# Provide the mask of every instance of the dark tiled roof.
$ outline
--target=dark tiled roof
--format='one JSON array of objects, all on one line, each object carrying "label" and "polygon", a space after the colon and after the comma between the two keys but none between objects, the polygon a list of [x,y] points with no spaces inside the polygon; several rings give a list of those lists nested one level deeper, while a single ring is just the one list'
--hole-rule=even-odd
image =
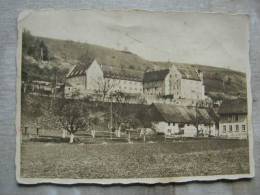
[{"label": "dark tiled roof", "polygon": [[143,81],[145,82],[160,81],[164,80],[168,73],[169,73],[169,69],[161,69],[163,70],[152,71],[146,72],[144,73],[144,77]]},{"label": "dark tiled roof", "polygon": [[239,99],[229,100],[224,100],[221,105],[218,112],[220,114],[247,114],[247,100],[244,98],[237,98]]},{"label": "dark tiled roof", "polygon": [[157,121],[175,122],[180,123],[195,123],[197,119],[198,123],[202,123],[206,124],[214,122],[215,120],[211,114],[210,115],[210,110],[205,108],[199,108],[183,106],[176,105],[160,104],[152,104],[153,108],[154,106],[155,114],[152,120]]},{"label": "dark tiled roof", "polygon": [[121,79],[122,80],[139,81],[140,83],[143,79],[143,73],[144,72],[131,69],[123,68],[125,69],[118,68],[113,66],[103,65],[102,68],[104,75],[105,78]]},{"label": "dark tiled roof", "polygon": [[189,66],[186,64],[175,64],[174,62],[174,65],[181,74],[183,79],[187,79],[200,81],[201,80],[198,74],[198,70],[194,67],[193,66]]},{"label": "dark tiled roof", "polygon": [[[140,83],[143,79],[143,72],[141,71],[130,69],[125,68],[123,69],[110,65],[104,64],[103,63],[101,67],[103,71],[104,75],[105,78],[109,78],[134,81],[140,81]],[[86,71],[93,62],[95,60],[90,60],[90,61],[84,64],[80,64],[76,65],[73,69],[67,76],[67,78],[80,76],[84,75]],[[97,63],[101,64],[97,60]]]},{"label": "dark tiled roof", "polygon": [[87,70],[94,60],[93,59],[89,59],[88,61],[84,63],[80,63],[75,66],[67,76],[67,78],[76,77],[76,76],[80,76],[84,75],[86,70]]}]

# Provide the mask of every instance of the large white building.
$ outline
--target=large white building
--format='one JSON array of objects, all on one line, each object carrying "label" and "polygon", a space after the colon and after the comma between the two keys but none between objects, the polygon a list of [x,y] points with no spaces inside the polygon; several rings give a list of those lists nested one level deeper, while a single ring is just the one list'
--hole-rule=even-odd
[{"label": "large white building", "polygon": [[192,66],[188,66],[184,64],[174,64],[168,69],[145,72],[144,75],[144,84],[143,82],[144,89],[144,94],[148,96],[154,95],[159,96],[172,96],[175,100],[180,98],[185,99],[190,99],[201,100],[205,99],[205,88],[203,82],[203,73],[197,69]]},{"label": "large white building", "polygon": [[203,83],[203,73],[199,70],[192,66],[188,66],[184,64],[174,64],[171,68],[172,76],[173,90],[173,95],[175,98],[196,99],[205,99],[205,87]]},{"label": "large white building", "polygon": [[104,92],[108,94],[115,91],[118,91],[129,94],[143,94],[147,102],[157,102],[152,99],[154,98],[169,97],[173,99],[198,100],[204,100],[205,98],[204,92],[203,75],[199,70],[192,66],[183,64],[172,64],[171,68],[145,72],[132,69],[123,68],[102,63],[95,59],[85,64],[79,64],[74,66],[67,75],[66,80],[65,95],[68,96],[72,94],[76,91],[80,92],[81,95],[104,93]]},{"label": "large white building", "polygon": [[86,64],[80,64],[73,67],[67,75],[66,80],[65,95],[69,96],[71,94],[76,91],[78,91],[83,95],[89,94],[106,93],[110,93],[114,91],[118,91],[126,93],[135,94],[143,94],[143,72],[138,71],[130,69],[123,69],[113,66],[99,63],[95,58]]}]

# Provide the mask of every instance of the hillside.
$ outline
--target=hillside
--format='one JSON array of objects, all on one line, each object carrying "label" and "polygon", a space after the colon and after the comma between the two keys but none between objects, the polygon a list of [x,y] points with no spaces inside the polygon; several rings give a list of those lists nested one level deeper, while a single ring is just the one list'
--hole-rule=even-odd
[{"label": "hillside", "polygon": [[[36,57],[23,51],[23,75],[36,79],[39,79],[53,81],[57,74],[60,82],[64,81],[65,76],[71,67],[77,63],[83,63],[90,59],[95,58],[105,64],[122,68],[129,68],[135,70],[161,69],[169,67],[172,62],[154,62],[144,59],[137,55],[128,51],[121,51],[96,45],[71,41],[46,38],[29,35],[35,42],[39,42],[47,48],[48,54],[48,58],[47,62],[45,61],[35,59]],[[199,69],[204,73],[204,81],[206,94],[215,99],[231,98],[230,97],[239,95],[245,96],[246,92],[246,78],[244,73],[233,71],[229,69],[212,67],[208,66],[193,64],[195,65],[187,64],[181,64],[184,66],[194,66]]]},{"label": "hillside", "polygon": [[138,55],[132,53],[128,51],[121,51],[113,49],[91,44],[86,43],[82,43],[71,41],[56,40],[47,38],[41,38],[46,44],[50,52],[54,54],[53,58],[60,59],[71,62],[72,61],[83,61],[88,59],[86,58],[95,58],[99,61],[104,62],[108,65],[127,68],[139,70],[144,70],[148,68],[154,68],[155,64],[138,56]]}]

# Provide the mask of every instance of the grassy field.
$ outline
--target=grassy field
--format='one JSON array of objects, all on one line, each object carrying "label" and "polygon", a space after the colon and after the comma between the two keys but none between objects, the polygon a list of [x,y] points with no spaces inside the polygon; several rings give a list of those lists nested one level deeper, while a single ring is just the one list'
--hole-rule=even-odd
[{"label": "grassy field", "polygon": [[153,177],[190,176],[228,174],[240,174],[249,172],[248,151],[247,142],[240,140],[194,140],[190,141],[167,143],[148,143],[144,144],[140,143],[134,144],[119,143],[111,144],[78,144],[56,143],[28,142],[22,143],[21,150],[21,177],[44,178],[108,178]]}]

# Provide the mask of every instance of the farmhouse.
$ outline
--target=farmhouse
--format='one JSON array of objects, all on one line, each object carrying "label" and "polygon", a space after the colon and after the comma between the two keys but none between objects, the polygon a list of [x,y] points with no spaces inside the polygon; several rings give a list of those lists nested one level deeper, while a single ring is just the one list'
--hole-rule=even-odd
[{"label": "farmhouse", "polygon": [[22,88],[23,92],[26,92],[39,95],[48,96],[54,96],[58,94],[56,93],[61,93],[64,89],[64,84],[62,83],[54,83],[46,81],[38,80],[32,80],[34,81],[26,82],[22,81]]},{"label": "farmhouse", "polygon": [[143,93],[143,83],[142,85],[143,77],[143,72],[135,70],[129,69],[116,67],[112,65],[104,64],[95,59],[83,64],[79,64],[74,66],[66,76],[66,82],[65,95],[68,95],[77,90],[80,94],[87,95],[85,94],[105,93],[103,92],[109,93],[114,91],[118,91],[131,94],[138,94]]},{"label": "farmhouse", "polygon": [[203,83],[203,73],[190,65],[189,67],[184,64],[178,64],[174,63],[169,69],[167,69],[145,72],[144,75],[144,94],[147,96],[153,95],[162,96],[171,96],[176,99],[180,98],[185,99],[193,99],[198,100],[205,99],[204,91],[205,91]]},{"label": "farmhouse", "polygon": [[225,100],[221,105],[218,112],[220,116],[219,127],[219,136],[230,138],[238,138],[243,139],[247,138],[248,126],[247,127],[248,122],[247,115],[247,103],[246,99],[240,98],[233,100]]},{"label": "farmhouse", "polygon": [[[213,113],[210,109],[203,108],[189,107],[176,105],[156,104],[152,104],[148,112],[151,118],[153,128],[158,132],[167,135],[177,136],[190,137],[194,137],[198,135],[205,136],[216,136],[216,129],[215,124],[216,119]],[[198,126],[198,131],[196,127],[196,126]]]}]

